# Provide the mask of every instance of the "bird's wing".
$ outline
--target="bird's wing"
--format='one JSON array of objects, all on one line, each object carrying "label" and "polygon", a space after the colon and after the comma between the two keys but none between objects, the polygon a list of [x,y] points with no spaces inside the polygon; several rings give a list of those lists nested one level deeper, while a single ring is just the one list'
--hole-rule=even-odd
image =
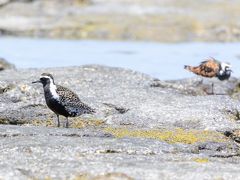
[{"label": "bird's wing", "polygon": [[72,102],[76,102],[80,101],[79,97],[73,92],[69,89],[62,86],[57,85],[57,89],[56,90],[59,95],[61,102],[65,103]]},{"label": "bird's wing", "polygon": [[219,70],[219,64],[216,60],[212,59],[204,61],[200,64],[199,68],[200,66],[201,75],[207,77],[212,77],[216,76]]},{"label": "bird's wing", "polygon": [[57,90],[56,90],[59,95],[60,101],[60,102],[70,114],[73,113],[73,115],[81,114],[86,113],[91,113],[95,112],[94,110],[82,102],[81,101],[77,95],[69,89],[62,86],[57,85]]}]

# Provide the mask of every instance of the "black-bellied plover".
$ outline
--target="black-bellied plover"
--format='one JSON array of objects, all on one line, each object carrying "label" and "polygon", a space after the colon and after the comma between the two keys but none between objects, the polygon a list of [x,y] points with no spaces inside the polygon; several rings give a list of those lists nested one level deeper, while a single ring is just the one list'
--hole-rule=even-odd
[{"label": "black-bellied plover", "polygon": [[[209,78],[216,77],[220,80],[226,80],[230,78],[232,70],[229,68],[231,68],[230,64],[222,62],[219,61],[213,58],[210,58],[205,61],[201,62],[202,63],[198,66],[194,66],[196,67],[186,65],[185,64],[184,69],[188,70],[198,75]],[[213,90],[214,86],[213,82],[212,84],[212,94],[214,94]]]},{"label": "black-bellied plover", "polygon": [[76,94],[67,88],[55,84],[54,79],[52,75],[47,73],[43,73],[40,77],[40,80],[32,82],[33,83],[42,83],[43,85],[44,93],[47,106],[57,115],[58,128],[60,125],[59,115],[65,116],[66,118],[66,127],[69,127],[68,117],[74,117],[79,116],[83,114],[91,114],[95,112],[95,110],[90,107],[82,102]]}]

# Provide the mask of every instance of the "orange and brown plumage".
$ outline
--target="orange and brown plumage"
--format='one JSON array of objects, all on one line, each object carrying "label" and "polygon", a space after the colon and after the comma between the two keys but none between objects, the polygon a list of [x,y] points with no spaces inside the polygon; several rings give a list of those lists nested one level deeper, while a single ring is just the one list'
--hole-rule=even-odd
[{"label": "orange and brown plumage", "polygon": [[[189,70],[189,71],[194,73],[203,77],[211,78],[215,77],[222,81],[222,80],[226,80],[230,78],[232,70],[230,69],[231,65],[223,62],[221,62],[213,58],[211,58],[206,60],[202,62],[201,62],[199,66],[192,66],[186,65],[185,64],[184,69]],[[213,84],[212,85],[213,87]],[[213,89],[212,90],[213,92]]]}]

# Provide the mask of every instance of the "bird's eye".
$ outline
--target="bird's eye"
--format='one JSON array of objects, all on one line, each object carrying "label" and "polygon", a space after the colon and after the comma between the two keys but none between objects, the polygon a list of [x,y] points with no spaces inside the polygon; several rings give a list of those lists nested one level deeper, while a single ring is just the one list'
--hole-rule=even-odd
[{"label": "bird's eye", "polygon": [[46,78],[40,78],[41,81],[46,81]]}]

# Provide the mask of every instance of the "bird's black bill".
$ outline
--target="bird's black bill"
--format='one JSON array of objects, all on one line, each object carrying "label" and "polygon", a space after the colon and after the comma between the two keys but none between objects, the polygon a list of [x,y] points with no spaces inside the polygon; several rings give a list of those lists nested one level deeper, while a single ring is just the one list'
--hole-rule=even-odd
[{"label": "bird's black bill", "polygon": [[36,83],[41,83],[41,81],[39,79],[38,81],[34,81],[32,82],[33,84]]}]

